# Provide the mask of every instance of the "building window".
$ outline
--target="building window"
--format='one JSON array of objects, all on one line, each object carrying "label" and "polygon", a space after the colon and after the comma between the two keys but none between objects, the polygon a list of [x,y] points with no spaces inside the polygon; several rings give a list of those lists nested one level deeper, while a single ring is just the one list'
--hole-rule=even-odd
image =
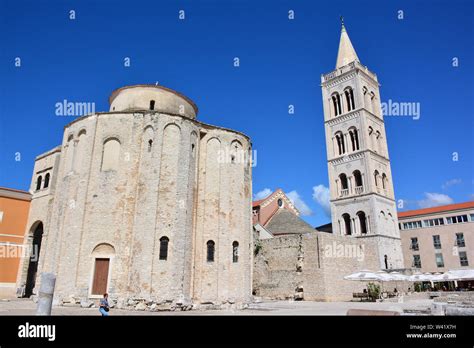
[{"label": "building window", "polygon": [[416,251],[418,251],[419,250],[418,239],[417,237],[413,237],[412,239],[411,237],[411,244],[410,249]]},{"label": "building window", "polygon": [[154,140],[150,139],[148,141],[148,152],[151,152],[153,143],[153,141]]},{"label": "building window", "polygon": [[468,222],[468,218],[467,214],[465,215],[454,216],[448,217],[446,218],[447,222],[447,224],[451,224],[460,223]]},{"label": "building window", "polygon": [[426,227],[430,227],[444,225],[444,219],[442,218],[434,218],[436,219],[432,219],[424,220],[423,222],[423,226]]},{"label": "building window", "polygon": [[375,169],[374,176],[375,186],[378,187],[379,176],[379,172],[376,170]]},{"label": "building window", "polygon": [[468,260],[467,257],[467,253],[464,251],[460,252],[459,251],[460,265],[463,266],[469,266]]},{"label": "building window", "polygon": [[339,178],[341,187],[341,191],[340,195],[343,196],[347,196],[349,193],[348,184],[348,180],[346,174],[343,173],[339,175]]},{"label": "building window", "polygon": [[37,178],[36,185],[36,191],[39,191],[41,188],[42,181],[42,177],[41,175]]},{"label": "building window", "polygon": [[355,192],[356,194],[360,194],[363,193],[363,185],[361,172],[359,170],[355,170],[353,173],[355,184]]},{"label": "building window", "polygon": [[438,253],[435,255],[436,259],[436,263],[437,267],[441,268],[444,267],[444,262],[443,255],[440,253]]},{"label": "building window", "polygon": [[465,242],[463,233],[456,233],[456,246],[459,247],[465,247]]},{"label": "building window", "polygon": [[154,110],[155,106],[155,100],[150,100],[150,110]]},{"label": "building window", "polygon": [[346,213],[342,215],[343,220],[344,220],[345,233],[346,235],[350,235],[352,234],[351,223],[351,219],[349,214]]},{"label": "building window", "polygon": [[333,107],[334,111],[334,115],[337,116],[341,114],[342,114],[341,99],[339,94],[337,93],[333,94],[332,97]]},{"label": "building window", "polygon": [[341,155],[345,153],[345,147],[344,136],[342,132],[337,132],[335,135],[336,140],[338,149],[338,155]]},{"label": "building window", "polygon": [[277,206],[281,208],[282,206],[283,208],[283,203],[282,199],[278,199],[277,204],[279,205]]},{"label": "building window", "polygon": [[50,179],[50,173],[48,173],[45,175],[44,188],[48,188]]},{"label": "building window", "polygon": [[437,249],[441,249],[441,245],[440,236],[438,235],[433,235],[433,240],[434,248]]},{"label": "building window", "polygon": [[215,246],[215,245],[214,241],[210,240],[207,243],[207,262],[214,262]]},{"label": "building window", "polygon": [[420,255],[413,255],[413,262],[412,266],[415,268],[421,268],[421,259]]},{"label": "building window", "polygon": [[473,222],[474,222],[474,214],[470,214],[470,221]]},{"label": "building window", "polygon": [[347,110],[350,111],[354,110],[355,108],[353,90],[350,88],[349,88],[344,91],[344,92],[346,99]]},{"label": "building window", "polygon": [[352,151],[356,151],[359,150],[359,146],[358,133],[356,128],[352,128],[349,130],[349,134],[351,142],[352,147]]},{"label": "building window", "polygon": [[233,258],[233,263],[237,263],[238,261],[239,247],[239,243],[236,241],[234,241],[232,245],[233,249],[232,260]]},{"label": "building window", "polygon": [[118,169],[120,154],[120,142],[116,139],[112,138],[105,141],[103,147],[102,167],[102,171],[114,170]]},{"label": "building window", "polygon": [[159,256],[159,260],[167,260],[168,252],[168,250],[169,238],[165,236],[160,238],[160,247]]},{"label": "building window", "polygon": [[408,229],[412,229],[421,228],[422,226],[422,222],[420,221],[410,221],[412,222],[407,222],[403,223],[403,228],[404,230]]},{"label": "building window", "polygon": [[367,234],[367,227],[366,216],[364,212],[363,211],[359,211],[356,215],[358,216],[359,221],[359,225],[361,234]]},{"label": "building window", "polygon": [[382,187],[384,190],[387,189],[387,177],[384,172],[382,175],[381,181],[382,183]]}]

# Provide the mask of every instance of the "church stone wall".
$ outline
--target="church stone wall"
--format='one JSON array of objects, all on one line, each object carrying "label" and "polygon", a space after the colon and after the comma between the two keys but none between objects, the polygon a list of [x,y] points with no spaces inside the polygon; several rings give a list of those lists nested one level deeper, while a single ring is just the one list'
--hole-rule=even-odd
[{"label": "church stone wall", "polygon": [[362,292],[367,283],[344,280],[343,277],[357,271],[364,269],[378,270],[378,255],[375,241],[334,235],[328,233],[314,232],[298,235],[283,236],[259,241],[259,252],[255,258],[254,275],[254,294],[263,298],[328,301],[347,301],[352,299],[353,292]]},{"label": "church stone wall", "polygon": [[[251,294],[251,176],[250,161],[240,161],[242,153],[250,150],[249,138],[239,133],[199,123],[186,116],[146,111],[95,113],[75,120],[65,128],[61,150],[54,165],[56,186],[54,192],[44,197],[34,196],[30,216],[46,224],[38,275],[42,272],[52,272],[56,274],[55,302],[67,302],[102,297],[91,292],[96,258],[110,258],[108,288],[111,298],[118,300],[120,306],[169,303],[187,306],[192,303],[234,304],[249,301]],[[206,262],[206,242],[212,239],[215,243],[215,262]],[[169,239],[167,260],[160,259],[160,240],[163,236]],[[238,242],[238,260],[233,257],[233,242]],[[112,139],[114,144],[108,151],[105,144]]]}]

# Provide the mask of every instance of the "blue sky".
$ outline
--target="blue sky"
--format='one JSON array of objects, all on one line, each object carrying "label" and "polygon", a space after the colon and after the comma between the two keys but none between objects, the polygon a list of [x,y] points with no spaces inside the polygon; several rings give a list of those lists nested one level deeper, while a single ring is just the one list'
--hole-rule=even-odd
[{"label": "blue sky", "polygon": [[[315,226],[329,221],[322,206],[312,197],[316,186],[322,194],[328,185],[320,75],[332,71],[335,65],[340,31],[339,15],[344,14],[347,29],[361,61],[379,76],[382,101],[413,102],[420,103],[421,113],[419,121],[408,117],[386,117],[385,122],[396,197],[405,201],[405,209],[473,199],[473,119],[474,115],[473,20],[474,4],[470,1],[325,1],[204,1],[22,1],[0,0],[0,17],[0,186],[27,189],[31,179],[34,157],[60,144],[63,127],[75,118],[55,116],[55,103],[64,101],[95,102],[97,111],[108,111],[108,98],[112,90],[123,85],[157,82],[188,95],[200,108],[198,120],[241,131],[250,136],[257,153],[257,164],[253,173],[253,193],[280,187],[291,195],[308,215],[303,218]],[[124,57],[131,58],[131,67],[124,67]],[[185,20],[178,20],[179,10],[185,10]],[[290,103],[296,108],[293,115],[287,114]],[[295,12],[294,20],[287,19],[289,9]],[[235,56],[241,60],[238,69],[233,64]],[[21,67],[15,67],[15,57],[21,58]],[[70,9],[75,11],[76,19],[69,19]],[[458,57],[459,66],[453,67],[453,57]],[[404,18],[398,20],[399,10],[403,11]],[[458,153],[458,161],[453,161],[453,152]]]}]

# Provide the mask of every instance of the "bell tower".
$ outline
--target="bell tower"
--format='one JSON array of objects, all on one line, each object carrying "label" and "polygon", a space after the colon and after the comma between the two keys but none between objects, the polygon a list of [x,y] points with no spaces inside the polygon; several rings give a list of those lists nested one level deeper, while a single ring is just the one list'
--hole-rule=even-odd
[{"label": "bell tower", "polygon": [[327,153],[333,233],[372,240],[376,242],[381,269],[403,268],[403,260],[391,171],[384,124],[380,101],[379,85],[377,75],[361,64],[341,18],[342,26],[337,59],[335,70],[321,76],[321,80]]}]

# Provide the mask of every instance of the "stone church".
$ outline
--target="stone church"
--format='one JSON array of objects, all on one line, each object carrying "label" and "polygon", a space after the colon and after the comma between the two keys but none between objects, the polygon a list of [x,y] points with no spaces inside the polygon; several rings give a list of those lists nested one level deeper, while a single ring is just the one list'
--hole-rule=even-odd
[{"label": "stone church", "polygon": [[54,303],[75,302],[100,298],[105,291],[120,304],[146,307],[163,305],[189,308],[190,304],[231,304],[248,302],[251,295],[252,243],[250,139],[239,132],[202,123],[196,120],[198,108],[189,98],[171,89],[153,85],[135,85],[116,89],[110,96],[110,110],[81,117],[65,126],[61,145],[36,157],[31,187],[32,197],[26,244],[38,251],[39,256],[23,260],[17,286],[25,297],[38,292],[39,273],[51,272],[57,275]]}]

